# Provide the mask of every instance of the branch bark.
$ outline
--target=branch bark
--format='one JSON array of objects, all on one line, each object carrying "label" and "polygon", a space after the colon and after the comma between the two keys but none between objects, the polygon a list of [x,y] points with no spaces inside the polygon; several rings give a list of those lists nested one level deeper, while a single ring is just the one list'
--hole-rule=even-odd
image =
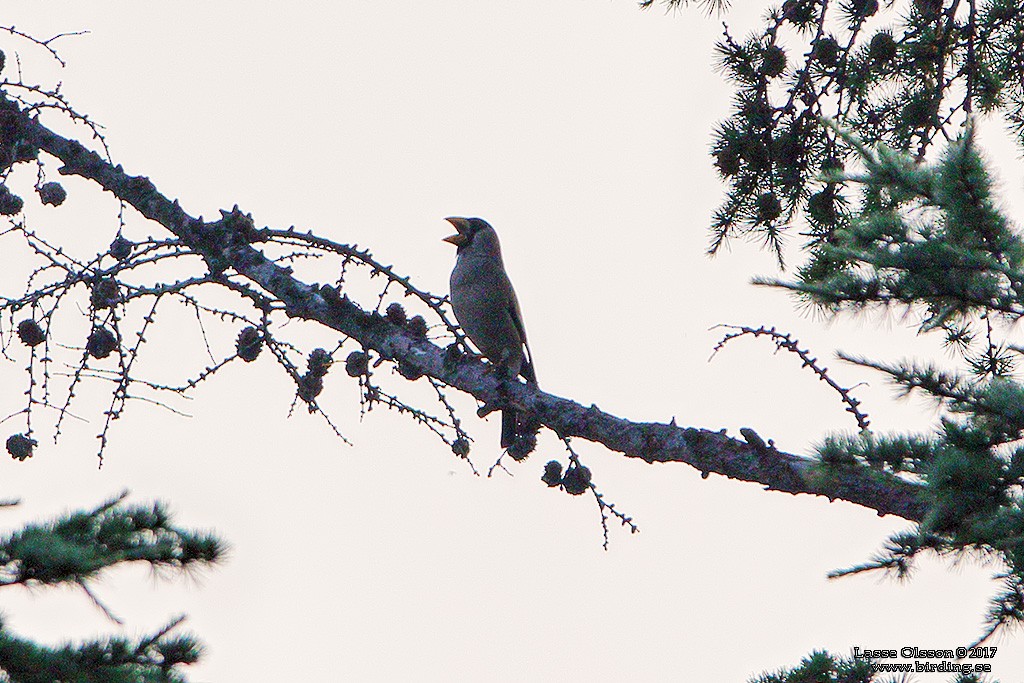
[{"label": "branch bark", "polygon": [[[501,380],[481,360],[454,354],[363,308],[331,287],[301,281],[287,268],[270,261],[256,246],[262,238],[248,217],[236,208],[213,223],[191,216],[157,189],[147,177],[130,175],[75,140],[63,137],[22,112],[21,137],[62,162],[59,173],[90,179],[164,228],[201,256],[215,276],[231,269],[265,291],[276,306],[282,306],[288,316],[316,322],[352,338],[384,358],[402,363],[491,405],[504,401],[533,412],[541,423],[562,437],[576,437],[599,443],[612,450],[648,462],[682,462],[699,469],[705,477],[712,472],[738,480],[761,483],[768,490],[822,495],[919,522],[926,511],[919,485],[863,465],[828,465],[808,458],[775,450],[750,430],[743,430],[743,441],[715,431],[669,423],[636,423],[520,383]],[[18,105],[0,94],[0,104],[9,111]]]}]

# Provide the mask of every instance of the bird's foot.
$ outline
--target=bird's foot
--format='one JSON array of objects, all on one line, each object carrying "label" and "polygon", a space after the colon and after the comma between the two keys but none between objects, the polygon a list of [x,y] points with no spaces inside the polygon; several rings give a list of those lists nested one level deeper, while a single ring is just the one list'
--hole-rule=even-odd
[{"label": "bird's foot", "polygon": [[490,414],[507,406],[507,404],[499,401],[487,402],[485,403],[477,409],[477,413],[478,417],[483,418]]}]

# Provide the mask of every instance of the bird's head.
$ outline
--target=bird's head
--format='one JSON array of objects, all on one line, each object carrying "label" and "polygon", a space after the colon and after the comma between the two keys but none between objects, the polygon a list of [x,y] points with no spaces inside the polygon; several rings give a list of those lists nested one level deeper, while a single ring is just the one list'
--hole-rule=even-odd
[{"label": "bird's head", "polygon": [[480,218],[448,217],[445,220],[452,224],[457,230],[456,234],[443,238],[443,240],[456,246],[459,253],[469,248],[476,236],[482,233],[488,233],[488,239],[492,234],[496,243],[496,235],[493,228],[484,220]]}]

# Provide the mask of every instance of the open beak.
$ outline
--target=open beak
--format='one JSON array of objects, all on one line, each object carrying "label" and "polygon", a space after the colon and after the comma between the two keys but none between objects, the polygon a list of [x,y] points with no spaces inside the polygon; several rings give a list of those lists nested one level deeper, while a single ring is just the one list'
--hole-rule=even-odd
[{"label": "open beak", "polygon": [[466,242],[467,238],[465,234],[467,227],[467,223],[465,218],[457,217],[448,217],[444,219],[452,224],[458,232],[455,234],[444,238],[442,240],[458,247]]}]

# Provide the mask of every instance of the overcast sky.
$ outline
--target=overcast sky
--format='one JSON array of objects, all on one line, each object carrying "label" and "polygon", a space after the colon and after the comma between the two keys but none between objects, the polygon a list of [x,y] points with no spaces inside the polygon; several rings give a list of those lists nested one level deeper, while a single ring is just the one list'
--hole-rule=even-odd
[{"label": "overcast sky", "polygon": [[[1,21],[42,38],[64,31],[89,31],[54,43],[69,65],[56,76],[36,50],[2,36],[0,50],[21,55],[27,82],[61,82],[70,102],[102,124],[114,159],[198,216],[239,205],[261,225],[298,228],[366,247],[424,289],[445,294],[454,256],[445,215],[482,215],[498,229],[545,390],[627,417],[710,429],[752,427],[786,451],[804,453],[829,431],[856,428],[836,395],[766,343],[742,339],[708,362],[722,323],[779,325],[827,360],[836,348],[888,360],[935,350],[932,342],[917,343],[895,315],[826,322],[806,315],[782,293],[749,286],[752,275],[777,273],[771,256],[742,243],[713,260],[704,256],[711,213],[724,195],[707,155],[713,124],[727,114],[731,93],[710,64],[721,21],[695,11],[641,13],[631,0],[540,2],[215,2],[169,3],[7,2]],[[183,417],[134,403],[115,427],[102,470],[95,457],[105,386],[84,392],[78,409],[91,422],[71,425],[57,446],[46,435],[31,461],[0,460],[1,494],[22,496],[22,508],[2,513],[4,526],[97,502],[127,486],[136,500],[167,499],[183,524],[217,530],[233,547],[225,564],[190,580],[159,581],[139,567],[110,573],[97,592],[128,624],[121,632],[78,592],[8,590],[1,605],[12,630],[50,642],[102,633],[153,631],[181,611],[209,650],[189,674],[194,681],[469,680],[744,680],[765,670],[795,664],[814,648],[956,648],[979,635],[994,568],[926,561],[908,585],[866,576],[828,582],[826,572],[866,560],[905,522],[845,503],[773,493],[679,465],[645,465],[582,442],[575,444],[602,490],[643,529],[635,536],[613,527],[607,553],[594,500],[549,490],[539,480],[545,460],[564,457],[560,443],[548,433],[531,459],[491,478],[476,476],[425,430],[379,408],[361,420],[352,381],[336,367],[321,400],[353,445],[345,445],[304,409],[287,418],[295,388],[269,357],[237,365],[196,389]],[[33,209],[32,221],[56,241],[99,250],[116,234],[116,206],[89,183],[68,181],[69,201],[59,209]],[[854,385],[877,430],[928,430],[936,413],[921,401],[896,402],[880,377],[829,360],[837,382]],[[193,316],[170,312],[158,322],[146,368],[168,381],[196,375],[206,363]],[[472,458],[483,472],[498,455],[498,419],[477,420],[470,401],[459,399],[474,442]],[[25,348],[0,368],[4,417],[23,405]],[[1002,638],[994,669],[1005,683],[1024,677],[1024,638]],[[229,353],[237,330],[227,325],[210,334],[214,350]],[[130,215],[126,234],[137,239],[162,230]],[[1007,193],[1020,193],[1020,165],[1001,168]],[[295,325],[305,350],[331,341]],[[763,12],[736,5],[735,22],[746,27]],[[24,191],[35,177],[25,172],[13,182]],[[7,274],[3,292],[21,291]]]}]

